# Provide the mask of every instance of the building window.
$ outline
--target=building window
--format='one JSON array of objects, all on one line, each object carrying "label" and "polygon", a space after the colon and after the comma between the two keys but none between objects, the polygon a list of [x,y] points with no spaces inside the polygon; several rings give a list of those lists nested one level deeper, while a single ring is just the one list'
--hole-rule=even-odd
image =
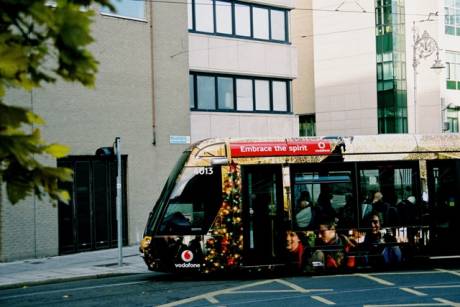
[{"label": "building window", "polygon": [[232,33],[232,8],[231,3],[222,1],[216,1],[216,32],[219,33],[231,35]]},{"label": "building window", "polygon": [[100,12],[105,15],[110,15],[123,17],[137,19],[145,20],[145,6],[144,1],[120,0],[118,1],[113,1],[111,4],[115,7],[116,11],[115,13],[111,12],[108,8],[102,6]]},{"label": "building window", "polygon": [[218,85],[217,87],[218,91],[218,109],[225,110],[233,110],[234,106],[233,89],[233,78],[223,77],[217,77],[217,81]]},{"label": "building window", "polygon": [[460,132],[459,131],[459,110],[458,112],[457,108],[447,108],[447,122],[448,128],[447,132],[456,133]]},{"label": "building window", "polygon": [[214,19],[213,8],[213,0],[195,0],[195,22],[196,30],[202,32],[214,32],[213,17]]},{"label": "building window", "polygon": [[460,1],[456,0],[445,0],[444,3],[445,4],[444,9],[445,34],[452,35],[460,36]]},{"label": "building window", "polygon": [[189,91],[190,99],[189,99],[191,111],[223,111],[246,112],[259,112],[290,113],[290,80],[240,76],[217,75],[201,73],[190,73],[190,87]]},{"label": "building window", "polygon": [[376,44],[377,80],[378,116],[378,133],[407,133],[408,129],[407,118],[407,92],[405,52],[406,48],[405,41],[404,19],[405,15],[404,0],[375,0]]},{"label": "building window", "polygon": [[253,91],[252,80],[248,79],[243,79],[237,78],[236,80],[237,106],[237,110],[240,111],[253,111],[253,94],[252,96]]},{"label": "building window", "polygon": [[215,97],[215,77],[211,76],[196,76],[196,92],[197,94],[196,101],[199,109],[204,110],[216,110]]},{"label": "building window", "polygon": [[316,124],[315,115],[313,114],[308,114],[306,115],[300,115],[299,118],[299,135],[302,136],[316,136]]},{"label": "building window", "polygon": [[447,51],[445,52],[446,60],[446,67],[447,65],[446,74],[446,88],[450,90],[460,90],[460,53],[451,51]]},{"label": "building window", "polygon": [[288,40],[288,26],[287,19],[289,10],[249,3],[245,3],[233,0],[191,0],[188,5],[188,27],[189,31],[209,34],[239,37],[258,40],[282,42],[287,44]]}]

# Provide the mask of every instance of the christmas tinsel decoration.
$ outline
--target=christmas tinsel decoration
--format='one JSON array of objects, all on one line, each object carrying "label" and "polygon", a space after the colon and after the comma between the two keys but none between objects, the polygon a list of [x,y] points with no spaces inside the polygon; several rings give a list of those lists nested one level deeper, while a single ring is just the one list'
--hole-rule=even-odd
[{"label": "christmas tinsel decoration", "polygon": [[238,267],[241,261],[241,254],[243,247],[243,235],[241,197],[241,187],[240,166],[233,163],[226,167],[224,167],[222,175],[223,183],[223,188],[222,203],[215,221],[211,230],[211,238],[207,239],[206,244],[207,254],[205,258],[204,272],[209,273],[220,270],[231,270]]}]

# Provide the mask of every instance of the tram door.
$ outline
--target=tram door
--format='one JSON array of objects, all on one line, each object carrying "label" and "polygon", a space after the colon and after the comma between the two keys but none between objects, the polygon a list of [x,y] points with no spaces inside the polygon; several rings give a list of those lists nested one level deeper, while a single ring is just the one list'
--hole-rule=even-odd
[{"label": "tram door", "polygon": [[460,164],[460,160],[438,160],[436,161],[427,161],[429,190],[429,202],[432,231],[430,237],[431,252],[436,255],[460,255]]},{"label": "tram door", "polygon": [[283,202],[282,185],[281,166],[251,166],[243,168],[243,186],[245,187],[243,203],[244,225],[244,237],[245,265],[263,265],[279,263],[281,257],[284,250],[282,238],[285,232],[282,225],[283,215]]}]

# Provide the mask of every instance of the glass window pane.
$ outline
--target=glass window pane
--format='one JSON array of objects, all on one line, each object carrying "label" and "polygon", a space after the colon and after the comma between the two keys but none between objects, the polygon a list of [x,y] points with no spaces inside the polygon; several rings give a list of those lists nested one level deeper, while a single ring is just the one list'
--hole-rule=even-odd
[{"label": "glass window pane", "polygon": [[193,15],[192,2],[190,2],[187,4],[188,14],[188,29],[191,30],[193,29]]},{"label": "glass window pane", "polygon": [[233,78],[219,77],[218,78],[218,109],[233,109]]},{"label": "glass window pane", "polygon": [[384,63],[383,66],[383,74],[384,80],[394,79],[393,78],[393,67],[392,62],[388,63]]},{"label": "glass window pane", "polygon": [[287,89],[286,82],[282,81],[274,81],[272,82],[273,94],[273,110],[276,111],[288,111],[287,106]]},{"label": "glass window pane", "polygon": [[189,104],[190,108],[194,108],[195,106],[194,88],[195,87],[194,82],[194,77],[193,75],[189,75]]},{"label": "glass window pane", "polygon": [[268,13],[268,9],[266,9],[254,7],[253,10],[253,17],[254,37],[256,38],[265,39],[269,39],[269,30]]},{"label": "glass window pane", "polygon": [[178,178],[173,190],[159,228],[160,234],[205,234],[209,229],[220,207],[221,201],[221,172],[219,167],[206,167],[203,175],[203,168],[197,168],[185,167]]},{"label": "glass window pane", "polygon": [[236,80],[237,94],[237,110],[242,111],[253,111],[253,95],[252,80],[244,79],[238,79]]},{"label": "glass window pane", "polygon": [[249,5],[235,4],[235,27],[236,35],[246,36],[250,36],[251,35],[250,24],[250,9]]},{"label": "glass window pane", "polygon": [[284,11],[272,10],[271,11],[271,38],[272,40],[276,40],[285,41],[286,39],[286,30],[285,15]]},{"label": "glass window pane", "polygon": [[195,10],[196,26],[196,30],[204,32],[214,32],[213,21],[213,0],[195,0]]},{"label": "glass window pane", "polygon": [[115,1],[111,4],[115,7],[116,11],[115,13],[110,12],[109,8],[103,7],[101,8],[101,12],[105,13],[118,15],[120,16],[137,18],[141,19],[145,19],[145,10],[144,1],[118,0],[120,1]]},{"label": "glass window pane", "polygon": [[202,76],[197,76],[197,95],[198,109],[207,110],[215,110],[215,88],[214,77]]},{"label": "glass window pane", "polygon": [[221,33],[228,34],[232,34],[232,20],[231,3],[228,2],[216,1],[216,32]]},{"label": "glass window pane", "polygon": [[270,109],[270,104],[269,85],[269,81],[265,80],[255,80],[255,92],[256,110],[263,111],[269,111]]}]

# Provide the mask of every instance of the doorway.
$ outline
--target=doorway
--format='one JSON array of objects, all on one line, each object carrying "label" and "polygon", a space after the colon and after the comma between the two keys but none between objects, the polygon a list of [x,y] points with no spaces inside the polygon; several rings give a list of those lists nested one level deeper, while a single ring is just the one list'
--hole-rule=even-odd
[{"label": "doorway", "polygon": [[460,255],[460,238],[459,234],[460,228],[460,160],[437,160],[435,161],[427,161],[429,197],[428,201],[429,205],[430,220],[432,232],[430,238],[431,253],[435,255]]},{"label": "doorway", "polygon": [[[65,254],[107,248],[113,248],[117,246],[116,192],[116,179],[117,165],[113,158],[92,156],[71,156],[58,160],[58,166],[72,169],[74,173],[74,181],[62,184],[62,188],[67,189],[71,197],[69,204],[58,202],[59,248],[59,254]],[[126,172],[127,156],[122,156],[122,183],[123,239],[123,244],[127,244],[127,229]]]},{"label": "doorway", "polygon": [[275,264],[280,262],[285,249],[283,238],[285,235],[285,230],[283,226],[283,198],[281,166],[247,166],[242,169],[244,192],[244,205],[243,209],[244,221],[244,232],[245,241],[244,245],[245,257],[245,265],[262,265]]}]

